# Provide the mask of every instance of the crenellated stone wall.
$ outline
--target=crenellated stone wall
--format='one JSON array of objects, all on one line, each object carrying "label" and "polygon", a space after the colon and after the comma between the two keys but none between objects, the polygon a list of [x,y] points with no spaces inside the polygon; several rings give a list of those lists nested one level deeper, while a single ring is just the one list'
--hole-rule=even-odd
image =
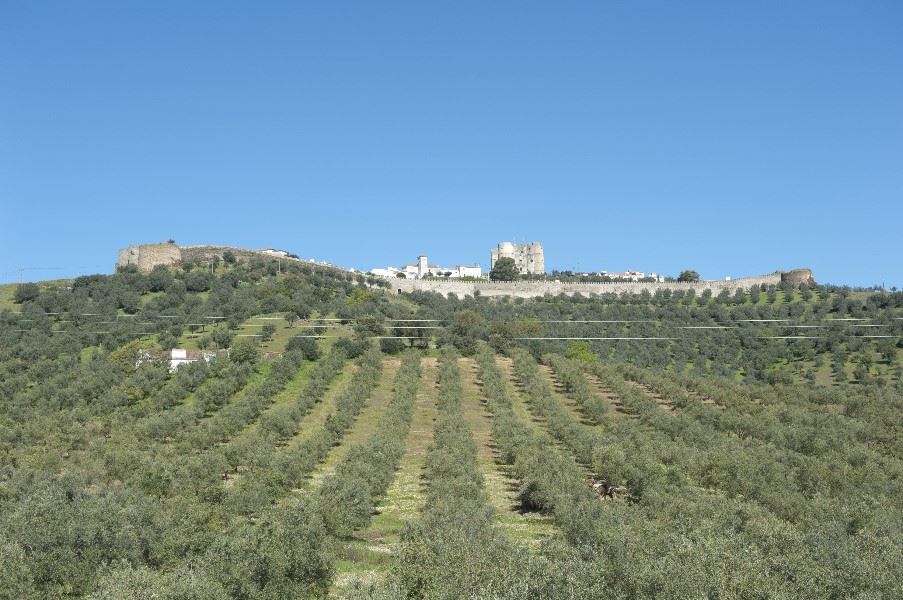
[{"label": "crenellated stone wall", "polygon": [[731,280],[688,282],[653,283],[641,282],[622,282],[588,283],[546,281],[504,282],[482,282],[465,281],[400,279],[390,280],[391,290],[395,293],[421,291],[436,292],[444,295],[453,294],[459,297],[474,296],[477,291],[481,297],[490,297],[507,296],[521,298],[530,298],[563,294],[588,296],[606,294],[641,293],[647,291],[652,294],[659,290],[695,290],[698,294],[709,288],[715,295],[726,289],[732,293],[739,289],[748,289],[754,286],[781,284],[783,273],[777,272],[772,274]]}]

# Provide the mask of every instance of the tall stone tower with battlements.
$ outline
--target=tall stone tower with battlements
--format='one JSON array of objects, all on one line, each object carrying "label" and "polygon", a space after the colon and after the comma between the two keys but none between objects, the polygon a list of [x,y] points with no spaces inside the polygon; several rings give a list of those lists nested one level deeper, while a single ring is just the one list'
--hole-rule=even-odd
[{"label": "tall stone tower with battlements", "polygon": [[501,242],[496,248],[491,251],[490,269],[494,266],[497,260],[501,258],[512,258],[515,262],[515,264],[521,274],[544,274],[544,256],[543,247],[540,242],[535,242],[523,244],[516,244],[509,242]]}]

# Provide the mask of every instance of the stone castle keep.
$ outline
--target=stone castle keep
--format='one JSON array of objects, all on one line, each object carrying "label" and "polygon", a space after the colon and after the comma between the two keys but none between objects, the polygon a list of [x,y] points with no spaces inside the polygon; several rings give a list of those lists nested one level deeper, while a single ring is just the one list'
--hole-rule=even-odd
[{"label": "stone castle keep", "polygon": [[183,260],[181,250],[175,243],[159,243],[153,244],[132,245],[124,249],[120,249],[118,255],[117,268],[133,265],[143,272],[151,271],[156,265],[173,266],[180,265]]},{"label": "stone castle keep", "polygon": [[491,251],[490,262],[490,270],[494,267],[496,262],[501,258],[509,258],[513,259],[520,274],[544,274],[544,253],[542,244],[537,242],[522,244],[516,244],[509,242],[501,242],[496,248]]}]

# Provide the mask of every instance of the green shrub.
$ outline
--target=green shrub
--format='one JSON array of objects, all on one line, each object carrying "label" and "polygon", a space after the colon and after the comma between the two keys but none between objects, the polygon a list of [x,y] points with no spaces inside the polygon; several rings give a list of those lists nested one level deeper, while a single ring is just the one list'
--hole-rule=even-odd
[{"label": "green shrub", "polygon": [[230,349],[229,355],[230,359],[240,364],[249,364],[254,362],[258,359],[259,353],[259,344],[255,338],[248,337],[244,337],[236,340]]}]

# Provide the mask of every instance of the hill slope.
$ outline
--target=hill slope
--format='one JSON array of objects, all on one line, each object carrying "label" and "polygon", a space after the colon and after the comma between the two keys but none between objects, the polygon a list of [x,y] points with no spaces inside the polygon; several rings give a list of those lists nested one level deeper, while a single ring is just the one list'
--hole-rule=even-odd
[{"label": "hill slope", "polygon": [[[675,293],[534,300],[450,298],[426,292],[399,297],[356,277],[331,271],[252,260],[229,265],[124,272],[40,285],[35,297],[0,312],[0,589],[17,598],[120,598],[154,593],[163,598],[406,597],[578,597],[900,596],[903,479],[900,294],[851,295],[841,289],[777,287],[716,296]],[[165,352],[174,347],[220,350],[216,358],[170,370]]]}]

